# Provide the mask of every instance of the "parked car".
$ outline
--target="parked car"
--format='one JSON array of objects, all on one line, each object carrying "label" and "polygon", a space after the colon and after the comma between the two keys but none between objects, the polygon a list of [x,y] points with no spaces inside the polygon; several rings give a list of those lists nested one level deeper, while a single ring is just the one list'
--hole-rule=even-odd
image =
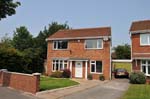
[{"label": "parked car", "polygon": [[114,74],[115,78],[121,77],[125,77],[128,78],[129,76],[129,74],[126,69],[122,68],[117,68],[119,69],[115,69]]}]

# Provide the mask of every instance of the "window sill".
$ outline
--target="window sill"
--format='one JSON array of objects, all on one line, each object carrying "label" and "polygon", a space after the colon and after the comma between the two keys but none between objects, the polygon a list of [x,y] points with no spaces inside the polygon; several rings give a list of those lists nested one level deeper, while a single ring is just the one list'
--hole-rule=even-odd
[{"label": "window sill", "polygon": [[52,49],[55,51],[62,51],[60,50],[65,51],[69,51],[69,49]]},{"label": "window sill", "polygon": [[85,50],[102,50],[104,48],[85,48]]},{"label": "window sill", "polygon": [[102,73],[90,72],[92,74],[104,74]]}]

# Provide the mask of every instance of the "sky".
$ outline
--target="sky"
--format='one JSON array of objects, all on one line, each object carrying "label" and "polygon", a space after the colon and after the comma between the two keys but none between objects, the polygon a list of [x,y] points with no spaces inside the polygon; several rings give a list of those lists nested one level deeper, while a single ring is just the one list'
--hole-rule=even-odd
[{"label": "sky", "polygon": [[128,43],[129,45],[130,43],[129,29],[130,27],[132,22],[135,21],[142,20],[146,20],[150,19],[150,0],[17,0],[21,2],[21,6],[19,6],[16,10],[16,14],[12,16],[10,16],[0,21],[0,38],[1,38],[7,33],[9,37],[13,37],[13,31],[18,27],[22,26],[26,26],[33,36],[35,37],[38,35],[39,31],[44,29],[44,27],[51,23],[55,21],[62,24],[66,22],[70,27],[74,29],[79,28],[87,28],[102,27],[111,26],[112,32],[112,42],[113,46],[115,46]]}]

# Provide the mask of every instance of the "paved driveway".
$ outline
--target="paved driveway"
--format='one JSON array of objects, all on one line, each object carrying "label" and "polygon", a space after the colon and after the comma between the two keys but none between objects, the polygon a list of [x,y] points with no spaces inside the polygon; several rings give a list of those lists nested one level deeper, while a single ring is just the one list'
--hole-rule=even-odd
[{"label": "paved driveway", "polygon": [[34,97],[35,96],[25,94],[25,93],[18,91],[5,87],[0,87],[0,99],[39,99]]},{"label": "paved driveway", "polygon": [[61,99],[119,99],[128,88],[129,84],[128,81],[129,83],[128,79],[117,79],[113,80],[102,85],[97,86],[95,87],[81,92],[75,93],[71,95],[60,98]]}]

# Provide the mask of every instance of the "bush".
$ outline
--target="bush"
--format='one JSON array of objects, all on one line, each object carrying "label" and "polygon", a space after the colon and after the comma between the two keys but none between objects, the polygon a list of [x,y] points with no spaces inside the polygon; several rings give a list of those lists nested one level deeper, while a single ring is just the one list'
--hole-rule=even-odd
[{"label": "bush", "polygon": [[92,74],[88,74],[88,78],[87,76],[88,80],[92,80],[93,79]]},{"label": "bush", "polygon": [[104,75],[100,75],[99,78],[99,80],[104,81],[105,79]]},{"label": "bush", "polygon": [[51,74],[51,77],[60,78],[62,78],[62,72],[58,71],[54,72]]},{"label": "bush", "polygon": [[64,69],[62,75],[64,78],[70,78],[71,73],[69,69]]},{"label": "bush", "polygon": [[133,72],[130,74],[130,78],[128,79],[130,79],[130,83],[135,84],[145,84],[146,82],[146,77],[144,73],[142,72]]}]

